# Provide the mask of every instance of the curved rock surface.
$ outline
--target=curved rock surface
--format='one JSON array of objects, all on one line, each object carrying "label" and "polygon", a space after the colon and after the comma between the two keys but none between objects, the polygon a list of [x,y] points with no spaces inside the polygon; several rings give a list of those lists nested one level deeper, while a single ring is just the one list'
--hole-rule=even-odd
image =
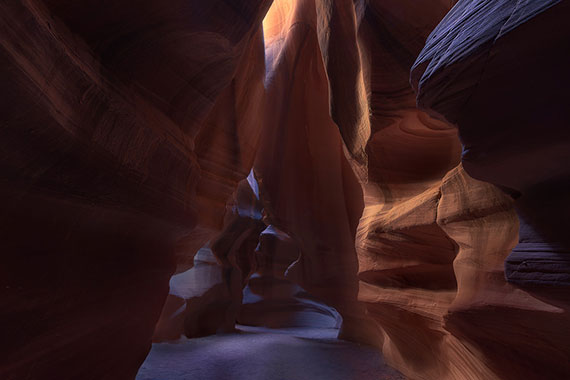
[{"label": "curved rock surface", "polygon": [[[570,151],[566,91],[570,86],[567,18],[570,13],[569,1],[449,0],[193,0],[123,2],[29,0],[0,3],[0,158],[0,293],[0,379],[134,379],[153,339],[160,341],[234,331],[236,321],[273,327],[319,325],[338,327],[342,315],[341,337],[376,345],[388,363],[412,379],[564,379],[570,374],[569,215]],[[243,341],[252,357],[273,341],[301,348],[300,340],[270,337]],[[216,336],[189,342],[215,343],[202,353],[215,351]],[[290,361],[300,360],[297,350],[282,351]],[[207,366],[213,375],[227,375],[231,364],[219,371]]]},{"label": "curved rock surface", "polygon": [[506,274],[510,282],[528,286],[541,285],[570,286],[570,242],[564,226],[569,225],[567,196],[570,173],[567,163],[570,159],[570,133],[567,128],[568,122],[566,92],[570,79],[566,69],[570,61],[570,53],[561,46],[567,46],[570,33],[565,24],[570,11],[568,2],[554,1],[460,1],[430,36],[412,71],[412,80],[418,89],[418,105],[457,125],[464,146],[462,158],[465,169],[474,177],[504,187],[519,198],[515,204],[521,223],[519,243],[506,261]]},{"label": "curved rock surface", "polygon": [[153,342],[170,341],[176,340],[186,333],[190,336],[203,336],[215,333],[219,327],[223,325],[223,321],[230,299],[226,284],[224,283],[222,266],[218,262],[210,249],[207,245],[198,251],[194,257],[192,268],[184,272],[175,275],[170,278],[168,295],[159,320],[156,324],[153,337]]},{"label": "curved rock surface", "polygon": [[334,308],[326,305],[309,294],[293,281],[298,280],[294,272],[299,264],[302,254],[294,240],[288,235],[274,226],[270,225],[259,235],[259,243],[256,249],[256,256],[257,268],[256,273],[249,279],[248,284],[244,290],[244,296],[237,320],[241,325],[277,328],[293,328],[297,327],[318,328],[341,328],[342,318]]},{"label": "curved rock surface", "polygon": [[[175,269],[176,253],[186,270],[194,253],[221,224],[225,201],[220,204],[221,212],[204,205],[199,176],[210,178],[231,195],[241,173],[247,176],[259,126],[248,122],[252,98],[241,96],[245,92],[259,93],[263,83],[251,78],[263,76],[263,43],[258,31],[270,1],[176,1],[165,7],[162,1],[145,0],[133,5],[123,2],[29,0],[0,3],[0,80],[2,88],[0,140],[1,170],[1,290],[2,350],[0,377],[4,379],[68,379],[133,378],[150,347],[150,338],[168,290],[168,279]],[[209,137],[202,130],[218,98],[229,87],[233,88],[228,111],[219,105],[217,111],[247,124],[222,125],[224,120],[209,120],[220,128],[208,128]],[[241,64],[240,75],[235,74],[242,58],[257,46],[261,59]],[[224,169],[213,168],[212,150],[227,158]],[[196,145],[207,139],[207,150]],[[239,173],[228,177],[223,170]],[[213,199],[221,197],[210,191]]]},{"label": "curved rock surface", "polygon": [[[516,245],[518,222],[511,197],[489,184],[475,180],[465,173],[463,166],[471,173],[473,165],[465,158],[468,149],[460,123],[458,132],[448,117],[441,121],[436,107],[431,107],[428,114],[416,107],[414,93],[408,82],[409,70],[429,33],[455,2],[422,2],[414,8],[405,3],[396,4],[372,1],[365,4],[357,2],[352,11],[343,13],[331,6],[326,14],[346,18],[345,23],[321,23],[318,27],[341,28],[352,25],[356,28],[360,62],[351,58],[349,48],[346,59],[346,77],[327,64],[332,115],[343,102],[335,102],[335,88],[358,89],[362,79],[366,92],[353,97],[358,102],[367,102],[370,113],[368,133],[365,124],[353,117],[351,126],[354,136],[360,136],[366,155],[364,159],[349,148],[351,162],[361,182],[364,193],[365,207],[356,238],[361,284],[358,298],[367,304],[367,314],[377,322],[381,337],[375,340],[390,363],[412,378],[514,378],[525,376],[537,379],[545,375],[557,378],[568,372],[568,329],[564,327],[568,308],[568,297],[556,287],[546,299],[543,291],[513,287],[505,281],[505,271],[502,266],[506,259],[509,277],[509,254]],[[528,11],[554,12],[556,6],[526,2],[512,2],[516,7],[513,17],[501,32],[512,36],[528,19]],[[419,103],[423,108],[422,96],[440,96],[443,101],[457,100],[441,90],[432,92],[420,88]],[[555,60],[554,55],[562,57],[553,46],[562,46],[565,34],[561,32],[547,49],[552,53],[545,60]],[[545,163],[542,174],[555,174],[565,160]],[[496,93],[497,79],[481,92],[481,101],[489,103],[489,93]],[[470,125],[481,118],[483,102],[472,108]],[[522,340],[523,331],[530,335],[533,342],[516,349],[508,348]],[[319,48],[326,64],[332,60],[321,36]],[[351,65],[361,65],[361,80],[351,77]],[[552,140],[563,135],[554,133],[545,138],[545,146],[556,147]],[[451,81],[446,67],[441,77],[441,84],[456,83]],[[524,178],[524,173],[503,174],[503,179]],[[511,352],[508,364],[495,353],[507,351]],[[561,103],[556,103],[550,108],[556,114],[565,110]],[[496,116],[503,102],[495,101],[491,112]],[[464,67],[474,72],[480,69],[470,60]],[[513,64],[502,61],[502,72],[510,71]],[[535,114],[542,117],[542,104],[534,104]],[[346,120],[335,119],[340,129],[347,128]],[[562,67],[554,67],[548,75],[560,75]],[[455,73],[460,90],[464,72]],[[557,196],[555,203],[563,207],[565,197]],[[350,38],[339,39],[337,43],[353,44]],[[532,98],[521,91],[517,94],[531,102]],[[562,285],[564,270],[560,270],[557,280]],[[533,140],[529,135],[521,137],[530,145]],[[557,230],[551,224],[543,224],[546,230]],[[461,15],[461,1],[453,11]],[[510,63],[518,55],[509,50]],[[534,38],[533,44],[542,45],[541,39]],[[343,60],[338,55],[334,61],[339,65]],[[343,35],[341,30],[327,37]],[[563,226],[565,216],[557,219]],[[519,41],[533,40],[530,36]],[[502,317],[494,317],[496,310]]]},{"label": "curved rock surface", "polygon": [[362,325],[363,310],[357,302],[357,262],[354,244],[354,234],[362,208],[362,194],[356,178],[344,154],[341,134],[329,114],[329,85],[319,43],[318,28],[321,2],[313,0],[277,1],[266,18],[266,52],[268,64],[266,81],[267,97],[265,116],[266,128],[262,137],[254,168],[259,181],[262,200],[270,223],[290,235],[298,245],[301,256],[289,275],[307,291],[335,308],[343,316],[343,332],[345,336],[358,335]]}]

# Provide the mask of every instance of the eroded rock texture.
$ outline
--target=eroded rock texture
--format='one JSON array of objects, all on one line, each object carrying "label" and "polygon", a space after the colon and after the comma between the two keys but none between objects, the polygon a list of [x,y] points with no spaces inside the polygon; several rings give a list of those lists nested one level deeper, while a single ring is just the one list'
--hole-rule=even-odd
[{"label": "eroded rock texture", "polygon": [[[248,122],[256,95],[262,89],[263,53],[260,25],[269,1],[175,1],[166,6],[160,1],[144,0],[134,5],[122,2],[28,0],[0,3],[0,79],[2,88],[0,142],[1,162],[1,318],[2,351],[0,377],[4,379],[122,379],[134,377],[150,346],[150,338],[168,290],[168,279],[174,271],[176,250],[187,268],[195,251],[206,242],[211,229],[220,228],[225,202],[219,203],[220,212],[203,199],[217,200],[232,193],[240,175],[247,175],[259,132],[257,124]],[[200,178],[210,184],[207,196],[201,188]],[[219,117],[209,116],[214,106]],[[244,63],[242,57],[247,54],[252,60]]]},{"label": "eroded rock texture", "polygon": [[255,250],[257,270],[255,275],[249,280],[244,292],[243,302],[240,308],[237,320],[241,325],[258,326],[276,328],[291,328],[302,327],[339,329],[342,323],[342,318],[335,309],[322,303],[320,300],[316,299],[294,282],[296,276],[292,272],[298,269],[302,254],[297,243],[288,235],[274,226],[270,225],[259,235],[259,243]]},{"label": "eroded rock texture", "polygon": [[186,333],[190,337],[203,336],[215,333],[219,327],[223,326],[226,315],[226,311],[231,300],[228,289],[224,281],[222,267],[210,249],[207,245],[199,250],[194,257],[192,268],[171,277],[169,285],[169,292],[159,320],[156,324],[152,342],[171,341],[178,339]]},{"label": "eroded rock texture", "polygon": [[310,319],[335,328],[342,322],[341,337],[376,344],[390,363],[411,379],[566,379],[570,372],[568,198],[569,139],[566,89],[570,86],[567,20],[570,7],[566,1],[460,0],[419,0],[214,0],[138,1],[136,6],[122,2],[29,0],[0,3],[0,134],[1,344],[0,379],[133,379],[153,339],[159,341],[232,331],[236,321],[263,326],[305,326]]},{"label": "eroded rock texture", "polygon": [[570,149],[570,133],[567,128],[568,122],[566,89],[570,83],[570,76],[566,70],[570,57],[568,50],[560,47],[568,45],[570,34],[565,25],[570,9],[567,2],[553,1],[519,2],[461,1],[433,32],[415,66],[412,76],[419,90],[418,101],[420,105],[457,125],[464,147],[462,158],[465,168],[472,176],[510,189],[520,197],[516,204],[521,223],[520,242],[506,261],[506,273],[510,281],[523,285],[557,285],[568,286],[570,282],[570,245],[566,228],[570,223],[568,216],[568,192]]},{"label": "eroded rock texture", "polygon": [[[495,261],[496,274],[482,282],[472,283],[475,268],[469,269],[462,257],[461,243],[454,266],[458,282],[458,293],[446,318],[446,329],[484,355],[486,363],[496,376],[503,379],[528,378],[565,378],[570,372],[570,332],[568,314],[568,239],[563,227],[570,225],[567,216],[568,163],[570,158],[567,109],[565,93],[569,78],[566,68],[570,60],[567,49],[559,49],[569,43],[569,33],[565,25],[570,9],[567,2],[549,1],[526,2],[460,1],[431,34],[412,71],[412,82],[418,90],[418,104],[433,114],[456,125],[463,145],[462,160],[465,170],[474,177],[498,185],[517,199],[514,204],[520,220],[518,243],[507,258],[502,254],[493,259],[489,250],[480,248],[482,268],[488,268]],[[510,248],[513,232],[504,230],[510,224],[493,222],[505,232],[494,240],[504,248]],[[508,364],[496,356],[502,351],[510,359]],[[504,264],[505,279],[516,286],[506,284],[499,268]],[[469,273],[469,285],[463,283],[463,277]],[[454,240],[453,229],[445,232]],[[469,233],[476,234],[472,226]]]},{"label": "eroded rock texture", "polygon": [[[455,3],[447,1],[401,2],[298,2],[283,2],[280,21],[288,33],[275,34],[279,39],[269,46],[270,55],[292,41],[297,30],[308,25],[312,28],[308,35],[316,34],[326,76],[331,117],[341,132],[348,158],[362,185],[365,206],[356,237],[360,284],[359,299],[366,304],[368,316],[376,322],[378,328],[369,330],[390,363],[412,378],[440,379],[473,378],[563,377],[568,371],[567,293],[557,288],[546,291],[516,287],[507,283],[502,263],[512,261],[518,249],[507,259],[517,240],[519,222],[513,206],[514,191],[504,191],[491,184],[472,179],[463,168],[473,173],[473,166],[465,156],[472,147],[463,137],[464,129],[459,122],[462,147],[454,121],[429,102],[429,110],[423,99],[431,97],[444,103],[459,101],[446,86],[464,91],[463,70],[483,74],[487,70],[469,59],[453,75],[442,69],[433,89],[420,88],[419,101],[422,109],[416,108],[416,96],[409,82],[410,69],[431,31]],[[506,74],[523,65],[515,62],[521,55],[509,50],[500,64],[502,79],[513,78],[509,84],[495,90],[498,79],[490,80],[478,104],[473,106],[469,123],[486,148],[503,146],[479,132],[491,127],[496,132],[507,122],[512,131],[503,133],[504,138],[511,138],[520,123],[511,123],[511,112],[522,119],[527,117],[519,110],[500,111],[505,99],[514,107],[523,96],[528,104],[535,98],[518,85],[521,78]],[[482,31],[487,20],[503,17],[507,8],[516,10],[502,32],[512,35],[529,20],[524,10],[543,11],[550,5],[527,2],[501,4],[495,2],[460,2],[454,12],[459,18],[470,14],[461,7],[468,3],[475,30]],[[561,58],[547,75],[556,76],[567,61],[553,46],[561,46],[566,34],[562,33],[546,45],[550,55],[544,61]],[[557,162],[547,160],[540,169],[543,175],[556,175],[567,160],[562,154],[565,139],[560,139],[561,149],[554,148],[551,154],[562,159]],[[465,30],[441,48],[446,54],[462,41],[471,50],[473,31]],[[290,119],[298,118],[304,107],[295,102],[311,90],[305,89],[281,107],[288,107]],[[308,144],[313,162],[319,145],[310,141],[310,115],[303,118],[307,132],[303,143]],[[558,285],[564,282],[563,258],[558,251],[556,261],[548,257],[543,263],[559,268]],[[522,155],[520,169],[532,158],[513,148],[512,153],[500,150],[505,158],[515,161]],[[530,49],[527,40],[539,46],[545,38],[544,33],[541,38],[526,36],[510,44]],[[544,147],[556,147],[555,140],[562,137],[563,129],[544,138]],[[309,41],[297,48],[294,63],[301,66]],[[556,109],[554,115],[564,112],[562,93],[548,110]],[[527,171],[501,174],[519,181],[531,174]],[[540,102],[532,106],[536,118],[545,121]],[[527,147],[533,144],[532,134],[513,138],[524,140]],[[520,187],[478,176],[483,180],[516,189]],[[505,115],[488,122],[483,120],[481,114]],[[281,137],[280,143],[301,122],[297,120]],[[509,87],[520,88],[514,100],[507,94]],[[476,74],[465,81],[480,86]],[[542,222],[543,229],[556,231],[550,223]],[[440,37],[437,29],[429,39],[438,42]],[[300,200],[288,198],[289,210]],[[310,23],[313,6],[318,23]],[[289,225],[300,223],[289,213]],[[439,64],[448,56],[442,55],[432,61]],[[297,76],[290,76],[292,90],[296,85]],[[564,205],[566,197],[559,195],[557,204]],[[527,67],[528,73],[539,71],[538,67]],[[369,118],[362,115],[362,109],[369,109]],[[312,105],[312,112],[325,109]],[[315,101],[316,94],[302,104]],[[566,226],[563,215],[557,221]],[[452,28],[462,24],[449,21]],[[302,18],[295,12],[303,8]],[[493,107],[482,110],[487,103]]]},{"label": "eroded rock texture", "polygon": [[362,208],[362,194],[356,178],[344,154],[342,137],[329,112],[329,84],[319,42],[320,2],[314,0],[276,2],[266,18],[266,52],[268,65],[266,81],[267,95],[265,121],[267,126],[262,137],[254,168],[259,180],[261,194],[266,212],[271,223],[292,237],[298,245],[301,254],[294,267],[289,269],[289,277],[309,292],[337,310],[343,316],[343,336],[358,337],[363,324],[363,310],[357,302],[358,283],[356,278],[357,264],[354,242],[355,231]]}]

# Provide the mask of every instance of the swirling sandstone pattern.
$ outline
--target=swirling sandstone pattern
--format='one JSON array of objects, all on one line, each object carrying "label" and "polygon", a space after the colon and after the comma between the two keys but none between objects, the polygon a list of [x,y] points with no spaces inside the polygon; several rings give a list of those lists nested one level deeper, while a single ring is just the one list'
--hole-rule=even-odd
[{"label": "swirling sandstone pattern", "polygon": [[[412,78],[419,91],[418,101],[421,106],[457,125],[464,147],[462,158],[466,170],[475,177],[507,188],[521,198],[515,203],[521,221],[520,242],[506,261],[506,272],[510,281],[523,285],[543,285],[566,286],[570,285],[570,244],[565,226],[569,226],[567,193],[570,176],[568,165],[570,158],[570,133],[567,127],[568,123],[566,89],[570,83],[566,68],[570,59],[568,51],[559,47],[567,45],[570,33],[565,26],[570,9],[567,2],[551,1],[462,1],[446,17],[430,37],[413,70]],[[521,62],[518,57],[529,57]],[[551,35],[549,30],[558,30]]]},{"label": "swirling sandstone pattern", "polygon": [[254,168],[259,181],[261,195],[267,215],[272,224],[288,234],[298,245],[301,255],[290,275],[302,287],[339,311],[344,321],[342,334],[347,337],[357,337],[361,328],[363,310],[357,302],[358,283],[356,278],[357,264],[354,242],[355,231],[362,208],[361,190],[344,154],[341,134],[329,114],[328,82],[319,42],[319,2],[314,0],[276,2],[267,19],[266,51],[268,64],[266,82],[267,94],[265,127]]},{"label": "swirling sandstone pattern", "polygon": [[[570,373],[568,195],[570,151],[566,92],[570,86],[567,19],[570,12],[567,0],[459,0],[411,0],[212,0],[138,1],[136,6],[122,1],[21,0],[0,3],[0,121],[1,348],[0,375],[1,379],[133,379],[150,346],[153,330],[157,341],[233,330],[235,321],[276,327],[292,321],[286,309],[301,308],[330,327],[341,323],[333,309],[298,298],[299,286],[336,309],[343,318],[340,336],[377,345],[389,363],[412,379],[563,379]],[[274,320],[257,318],[264,309]]]},{"label": "swirling sandstone pattern", "polygon": [[[327,76],[331,115],[341,132],[350,160],[363,186],[365,206],[356,237],[361,284],[358,298],[366,303],[368,316],[376,320],[381,337],[375,339],[390,362],[411,378],[441,379],[478,378],[563,377],[568,370],[568,332],[567,323],[568,297],[555,288],[550,292],[516,288],[506,282],[503,263],[516,244],[518,224],[511,197],[493,185],[472,179],[460,164],[462,148],[454,125],[431,117],[415,106],[415,95],[408,82],[409,70],[429,33],[453,4],[449,2],[393,3],[379,1],[347,3],[314,2],[318,22],[312,26],[319,39],[319,46]],[[524,7],[542,11],[549,6],[522,2],[515,13],[516,18],[503,29],[504,34],[526,21]],[[285,5],[293,10],[313,5],[299,0]],[[363,121],[358,111],[363,103],[370,111],[369,121]],[[545,164],[543,173],[556,172],[557,162]],[[433,91],[444,101],[457,101],[440,91]],[[284,41],[293,40],[294,31],[287,29]],[[471,71],[479,70],[471,60],[464,66]],[[299,115],[301,107],[290,107],[292,114]],[[490,81],[483,96],[494,91]],[[291,11],[292,22],[297,28],[296,13]],[[353,56],[354,43],[358,44],[358,57]],[[559,111],[565,108],[557,103],[552,107]],[[306,98],[298,92],[293,100]],[[528,343],[521,343],[525,334],[529,336]],[[440,114],[429,109],[430,114],[439,118]],[[562,269],[556,281],[563,282]],[[505,7],[495,4],[496,13]],[[347,25],[356,29],[347,34]],[[521,172],[511,178],[525,177]],[[506,361],[496,353],[504,353]],[[348,93],[353,102],[346,102]],[[345,104],[346,112],[339,111]]]},{"label": "swirling sandstone pattern", "polygon": [[[270,1],[174,1],[167,8],[162,1],[144,0],[134,5],[124,2],[24,0],[0,3],[0,59],[2,91],[0,141],[2,179],[1,192],[1,318],[2,352],[0,377],[4,379],[66,379],[133,378],[150,345],[150,338],[168,290],[168,279],[175,269],[175,250],[187,264],[213,228],[221,227],[220,211],[203,206],[200,176],[212,183],[223,180],[219,193],[232,193],[239,175],[226,176],[227,170],[247,175],[259,127],[247,122],[250,99],[254,101],[263,76],[262,59],[241,65],[239,75],[235,74],[242,56],[253,49],[263,52],[258,30]],[[247,123],[226,125],[208,115],[224,90],[231,107],[218,106],[217,112]],[[210,158],[217,148],[225,161],[223,168]],[[203,130],[207,119],[219,128]],[[197,141],[208,141],[206,149],[195,146]],[[254,98],[242,95],[249,85]],[[223,196],[211,190],[213,200]]]}]

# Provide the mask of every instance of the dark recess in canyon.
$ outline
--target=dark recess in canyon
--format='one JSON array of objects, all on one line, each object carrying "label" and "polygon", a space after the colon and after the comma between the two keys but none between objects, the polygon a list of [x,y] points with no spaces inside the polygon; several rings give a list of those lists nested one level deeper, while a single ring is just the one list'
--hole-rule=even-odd
[{"label": "dark recess in canyon", "polygon": [[[203,359],[222,341],[251,347],[237,378],[258,365],[272,366],[271,343],[285,368],[304,368],[287,374],[305,379],[367,376],[391,379],[570,379],[570,25],[570,1],[558,0],[143,0],[137,2],[81,0],[0,0],[0,380],[132,379],[161,355],[174,355],[172,342],[183,342]],[[220,361],[219,378],[233,377],[231,361]],[[330,354],[313,363],[299,359],[314,352]],[[326,334],[313,341],[302,334],[308,330]],[[259,332],[296,331],[294,337]],[[311,370],[326,362],[326,371]]]}]

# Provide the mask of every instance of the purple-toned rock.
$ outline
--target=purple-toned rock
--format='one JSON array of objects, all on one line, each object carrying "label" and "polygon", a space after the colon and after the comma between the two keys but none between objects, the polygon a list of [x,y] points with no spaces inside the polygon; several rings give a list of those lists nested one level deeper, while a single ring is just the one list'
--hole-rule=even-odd
[{"label": "purple-toned rock", "polygon": [[[204,320],[209,320],[209,324],[215,324],[212,320],[212,315],[208,311],[207,305],[215,302],[229,304],[229,293],[221,291],[210,291],[214,288],[223,290],[222,269],[211,250],[206,246],[199,250],[194,257],[193,267],[187,271],[171,276],[169,293],[160,318],[156,325],[152,342],[175,340],[181,337],[185,332],[190,336],[202,336],[215,333],[218,326],[211,328],[199,327],[204,325]],[[217,298],[214,302],[211,298]],[[226,314],[222,311],[221,315]]]},{"label": "purple-toned rock", "polygon": [[268,276],[254,275],[249,281],[244,291],[243,302],[238,317],[238,322],[243,325],[268,327],[273,328],[293,328],[302,327],[336,329],[341,328],[342,318],[335,309],[310,296],[299,286],[289,281]]},{"label": "purple-toned rock", "polygon": [[505,262],[505,272],[509,281],[522,285],[539,285],[570,286],[570,238],[567,229],[570,224],[570,137],[567,90],[570,86],[570,52],[566,47],[570,38],[570,28],[567,21],[570,14],[570,3],[563,1],[478,1],[459,1],[429,37],[425,47],[412,69],[412,82],[418,92],[417,99],[419,106],[457,125],[463,146],[462,160],[464,168],[471,176],[500,186],[519,199],[515,204],[520,220],[520,241]]}]

